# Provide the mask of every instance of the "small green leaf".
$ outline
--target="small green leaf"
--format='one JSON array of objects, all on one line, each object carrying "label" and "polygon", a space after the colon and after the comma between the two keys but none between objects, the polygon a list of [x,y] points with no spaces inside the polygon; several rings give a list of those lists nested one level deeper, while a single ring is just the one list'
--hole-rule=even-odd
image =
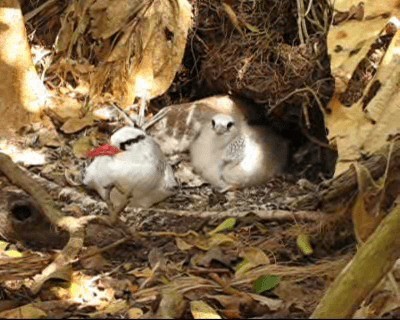
[{"label": "small green leaf", "polygon": [[232,230],[234,227],[236,223],[236,218],[231,218],[233,217],[229,218],[228,218],[225,220],[213,230],[208,233],[211,235],[212,235],[219,232],[226,230]]},{"label": "small green leaf", "polygon": [[260,294],[266,291],[268,291],[275,288],[280,282],[280,277],[278,276],[273,275],[270,275],[266,276],[261,276],[256,279],[253,285],[253,290],[258,294]]},{"label": "small green leaf", "polygon": [[310,242],[310,238],[309,235],[305,234],[299,234],[297,238],[297,245],[301,251],[304,255],[310,255],[313,253],[313,249]]}]

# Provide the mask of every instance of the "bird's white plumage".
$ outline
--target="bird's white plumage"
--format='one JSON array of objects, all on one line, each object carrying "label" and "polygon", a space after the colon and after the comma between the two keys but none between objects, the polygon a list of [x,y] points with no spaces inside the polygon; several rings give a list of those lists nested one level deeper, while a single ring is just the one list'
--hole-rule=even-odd
[{"label": "bird's white plumage", "polygon": [[134,207],[142,207],[146,208],[174,194],[178,184],[175,179],[171,166],[167,162],[157,143],[142,130],[132,127],[124,127],[113,134],[111,138],[111,144],[117,147],[125,150],[113,156],[99,156],[90,164],[86,170],[83,182],[90,188],[95,189],[104,200],[109,201],[115,206],[121,206],[129,200],[129,204]]},{"label": "bird's white plumage", "polygon": [[281,173],[286,164],[287,152],[287,142],[265,126],[251,126],[244,122],[231,116],[222,114],[217,114],[212,118],[211,122],[205,125],[197,139],[193,142],[190,150],[191,156],[191,161],[194,168],[206,181],[223,190],[234,188],[258,185],[263,183],[272,176]]}]

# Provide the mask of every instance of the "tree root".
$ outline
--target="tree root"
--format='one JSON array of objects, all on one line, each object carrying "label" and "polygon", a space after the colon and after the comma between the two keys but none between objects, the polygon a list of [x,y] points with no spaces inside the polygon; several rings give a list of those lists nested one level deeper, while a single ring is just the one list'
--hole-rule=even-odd
[{"label": "tree root", "polygon": [[54,261],[43,270],[42,273],[34,277],[35,281],[31,289],[34,294],[38,293],[44,282],[60,273],[73,262],[75,261],[84,244],[85,232],[86,225],[91,221],[101,219],[101,217],[95,216],[87,216],[79,218],[64,215],[56,206],[47,191],[38,183],[30,177],[12,161],[10,157],[4,154],[0,153],[0,171],[15,185],[19,187],[29,194],[35,202],[41,213],[49,220],[52,225],[56,226],[69,233],[69,240],[65,247],[57,256]]}]

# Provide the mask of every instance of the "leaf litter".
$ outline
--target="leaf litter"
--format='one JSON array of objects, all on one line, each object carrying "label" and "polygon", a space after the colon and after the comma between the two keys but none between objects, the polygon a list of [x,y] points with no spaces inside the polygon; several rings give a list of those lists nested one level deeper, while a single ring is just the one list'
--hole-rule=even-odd
[{"label": "leaf litter", "polygon": [[[178,318],[183,317],[213,318],[263,316],[273,314],[282,316],[291,314],[291,305],[302,305],[303,314],[310,313],[318,298],[326,287],[326,283],[319,279],[333,279],[349,259],[348,251],[339,255],[334,259],[328,256],[333,252],[318,245],[311,257],[315,259],[311,264],[298,247],[298,235],[308,233],[312,242],[320,231],[322,221],[304,222],[291,218],[283,221],[265,220],[251,213],[252,210],[278,210],[276,198],[276,188],[288,189],[289,183],[293,188],[293,183],[279,176],[267,186],[233,192],[224,203],[209,203],[209,197],[214,191],[206,184],[194,187],[184,185],[180,193],[164,202],[145,210],[127,208],[121,215],[126,227],[134,230],[142,240],[133,247],[129,242],[97,254],[98,250],[111,243],[98,244],[85,250],[81,254],[85,258],[73,264],[70,276],[49,279],[39,293],[47,301],[73,301],[72,314],[85,314],[91,317],[105,316]],[[42,147],[52,159],[52,170],[45,170],[49,164],[34,168],[32,175],[45,171],[44,180],[54,187],[50,192],[62,207],[67,195],[80,210],[68,211],[71,215],[99,214],[106,213],[98,196],[87,192],[82,197],[82,187],[79,182],[79,175],[75,175],[73,185],[62,173],[67,167],[70,172],[82,171],[82,162],[79,158],[88,148],[85,144],[103,143],[105,134],[96,126],[73,134],[59,134],[63,143],[56,147]],[[313,287],[312,295],[291,298],[292,303],[286,304],[287,295],[274,294],[283,284],[288,287],[305,285]],[[245,210],[251,212],[245,216],[224,218],[218,214]],[[212,212],[208,218],[203,218],[187,213],[192,210]],[[46,292],[57,287],[61,283],[59,291],[46,296]],[[24,274],[14,276],[14,281],[24,281]],[[89,196],[94,202],[85,201]],[[43,309],[50,316],[54,314]],[[83,149],[77,148],[82,143]]]}]

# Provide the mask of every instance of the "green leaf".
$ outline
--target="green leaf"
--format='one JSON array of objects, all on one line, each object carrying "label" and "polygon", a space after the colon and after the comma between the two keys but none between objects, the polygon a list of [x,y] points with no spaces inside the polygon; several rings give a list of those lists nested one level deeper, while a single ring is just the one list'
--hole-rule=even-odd
[{"label": "green leaf", "polygon": [[297,245],[298,247],[304,255],[310,255],[313,253],[313,249],[310,242],[310,237],[306,234],[299,234],[297,238]]},{"label": "green leaf", "polygon": [[266,275],[262,276],[261,276],[256,279],[253,285],[253,290],[258,294],[260,294],[266,291],[268,291],[275,288],[280,282],[280,277],[278,276],[272,275],[264,276]]},{"label": "green leaf", "polygon": [[231,218],[233,217],[229,218],[228,218],[225,220],[213,230],[208,233],[211,235],[212,235],[219,232],[226,230],[232,230],[234,227],[236,223],[236,218]]}]

